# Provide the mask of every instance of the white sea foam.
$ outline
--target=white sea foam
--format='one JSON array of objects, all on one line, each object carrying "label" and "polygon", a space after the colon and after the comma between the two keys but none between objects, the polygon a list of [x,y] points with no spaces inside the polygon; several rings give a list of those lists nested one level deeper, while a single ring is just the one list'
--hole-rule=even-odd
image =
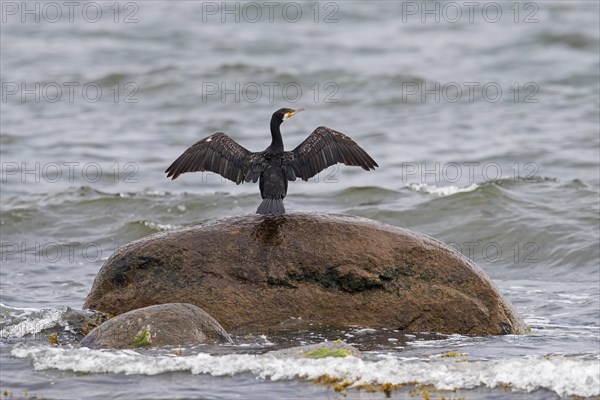
[{"label": "white sea foam", "polygon": [[472,182],[469,186],[463,187],[453,185],[447,186],[443,186],[439,187],[434,185],[429,185],[426,183],[412,183],[407,186],[412,190],[418,192],[436,195],[439,196],[448,196],[459,193],[466,192],[470,192],[475,190],[480,186]]},{"label": "white sea foam", "polygon": [[67,323],[64,317],[67,308],[57,309],[43,309],[21,308],[8,307],[0,303],[0,309],[2,309],[2,316],[4,317],[0,323],[0,338],[4,339],[13,338],[19,338],[28,335],[33,335],[43,330],[52,328],[58,326],[66,326]]},{"label": "white sea foam", "polygon": [[162,231],[167,231],[176,229],[180,227],[181,226],[170,224],[162,224],[154,222],[148,221],[142,221],[143,225],[155,230]]},{"label": "white sea foam", "polygon": [[189,356],[152,356],[130,351],[106,351],[83,348],[64,348],[50,347],[37,344],[17,344],[10,353],[15,357],[32,359],[35,370],[55,369],[87,373],[115,373],[152,375],[176,371],[188,371],[193,374],[209,374],[215,376],[231,376],[243,373],[250,373],[261,379],[270,380],[313,379],[326,374],[333,377],[359,383],[381,384],[386,383],[399,384],[415,382],[432,385],[441,390],[468,389],[483,385],[492,388],[508,385],[515,391],[529,392],[539,389],[550,390],[561,396],[600,396],[600,374],[599,361],[560,356],[548,358],[536,357],[509,358],[490,361],[457,362],[450,358],[439,358],[424,360],[389,358],[372,361],[366,361],[353,357],[316,359],[281,359],[268,355],[211,355],[203,353]]}]

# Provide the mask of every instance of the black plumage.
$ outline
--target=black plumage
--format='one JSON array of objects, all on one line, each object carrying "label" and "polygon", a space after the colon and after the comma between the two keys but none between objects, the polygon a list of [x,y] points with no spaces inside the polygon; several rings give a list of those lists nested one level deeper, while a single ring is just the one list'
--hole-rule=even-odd
[{"label": "black plumage", "polygon": [[377,163],[352,139],[342,133],[323,126],[317,128],[299,145],[293,151],[285,151],[280,130],[281,123],[304,109],[293,110],[284,107],[273,114],[270,125],[272,137],[272,144],[261,152],[251,152],[236,142],[224,133],[219,132],[199,141],[190,147],[166,169],[167,177],[175,179],[183,173],[198,171],[211,171],[239,184],[245,182],[258,182],[263,200],[256,213],[277,215],[284,213],[283,199],[287,194],[288,181],[293,181],[299,178],[306,181],[328,167],[337,163],[353,166],[359,166],[368,171],[378,167]]}]

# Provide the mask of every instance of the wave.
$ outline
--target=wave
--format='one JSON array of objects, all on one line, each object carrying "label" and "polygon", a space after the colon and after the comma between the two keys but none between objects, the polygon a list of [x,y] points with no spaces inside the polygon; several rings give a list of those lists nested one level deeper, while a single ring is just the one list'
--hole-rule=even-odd
[{"label": "wave", "polygon": [[79,311],[68,307],[41,309],[11,307],[4,304],[0,303],[0,339],[9,339],[22,338],[36,335],[50,330],[57,329],[61,331],[73,332],[78,329],[77,325],[83,325],[82,321],[93,316],[94,312],[81,310]]},{"label": "wave", "polygon": [[555,45],[564,46],[575,49],[593,49],[597,50],[599,43],[598,39],[579,32],[563,32],[559,33],[551,32],[545,32],[536,36],[535,40],[539,43],[546,46],[551,45]]},{"label": "wave", "polygon": [[315,359],[277,358],[269,353],[260,355],[244,354],[214,355],[203,353],[187,356],[177,356],[173,354],[151,355],[130,350],[118,351],[93,350],[85,348],[60,348],[24,343],[19,343],[12,349],[11,356],[31,359],[36,370],[54,369],[84,373],[111,373],[153,375],[179,371],[216,376],[232,376],[249,373],[262,380],[281,381],[299,379],[314,380],[327,376],[332,379],[348,382],[348,390],[362,385],[407,384],[431,385],[439,390],[473,389],[482,386],[493,388],[510,388],[514,391],[529,392],[541,389],[549,390],[560,396],[595,396],[600,394],[600,373],[597,360],[561,356],[510,358],[487,361],[458,360],[451,357],[437,357],[426,360],[411,358],[401,359],[383,355],[377,360],[363,360],[355,357]]},{"label": "wave", "polygon": [[557,178],[544,176],[533,176],[525,178],[523,177],[514,178],[506,177],[494,180],[489,180],[478,183],[471,183],[465,186],[454,185],[440,186],[423,182],[409,183],[407,187],[413,191],[417,192],[442,196],[450,196],[459,193],[472,192],[480,188],[484,190],[490,190],[490,188],[509,188],[532,184],[549,183],[547,182],[558,183],[560,182]]},{"label": "wave", "polygon": [[456,186],[455,185],[445,186],[428,185],[427,183],[412,183],[407,186],[413,191],[441,196],[449,196],[457,193],[470,192],[475,190],[481,186],[474,183],[464,187]]}]

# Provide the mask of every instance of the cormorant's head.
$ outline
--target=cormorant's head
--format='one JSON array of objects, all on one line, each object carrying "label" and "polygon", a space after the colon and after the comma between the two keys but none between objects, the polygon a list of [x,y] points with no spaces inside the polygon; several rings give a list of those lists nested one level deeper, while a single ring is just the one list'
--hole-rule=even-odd
[{"label": "cormorant's head", "polygon": [[272,119],[278,121],[282,122],[290,118],[296,114],[302,111],[304,111],[304,108],[297,109],[283,108],[277,111],[273,114]]}]

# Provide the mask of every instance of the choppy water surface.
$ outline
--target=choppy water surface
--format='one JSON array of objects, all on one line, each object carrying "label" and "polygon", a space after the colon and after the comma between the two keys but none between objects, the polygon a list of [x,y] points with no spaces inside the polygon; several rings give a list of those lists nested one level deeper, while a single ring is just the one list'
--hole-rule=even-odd
[{"label": "choppy water surface", "polygon": [[[230,3],[225,11],[219,2],[136,2],[79,2],[73,9],[30,1],[27,15],[21,2],[2,2],[1,49],[2,110],[1,131],[2,176],[1,211],[2,247],[0,330],[1,389],[7,397],[82,398],[338,398],[344,394],[312,380],[324,374],[356,384],[411,384],[390,394],[395,398],[540,399],[600,395],[599,194],[599,8],[597,2],[489,2],[473,7],[461,2],[430,2],[428,15],[422,2],[306,2],[275,6],[264,3]],[[98,269],[118,246],[150,234],[229,215],[254,212],[259,202],[258,187],[224,182],[215,175],[188,174],[171,183],[162,172],[190,143],[221,129],[251,150],[260,150],[269,143],[268,124],[271,113],[284,105],[309,109],[283,125],[284,141],[292,149],[317,125],[326,125],[353,136],[382,166],[374,172],[332,167],[311,181],[291,183],[285,206],[291,210],[315,210],[353,214],[422,232],[457,247],[481,266],[524,317],[533,332],[529,335],[484,338],[425,334],[416,336],[358,326],[342,330],[286,332],[251,338],[239,336],[237,346],[222,348],[189,348],[177,357],[172,351],[95,351],[43,344],[43,330],[63,325],[67,307],[80,309]],[[269,349],[324,340],[344,339],[365,351],[365,359],[276,360],[264,353]],[[347,398],[383,398],[386,393],[346,388]]]}]

